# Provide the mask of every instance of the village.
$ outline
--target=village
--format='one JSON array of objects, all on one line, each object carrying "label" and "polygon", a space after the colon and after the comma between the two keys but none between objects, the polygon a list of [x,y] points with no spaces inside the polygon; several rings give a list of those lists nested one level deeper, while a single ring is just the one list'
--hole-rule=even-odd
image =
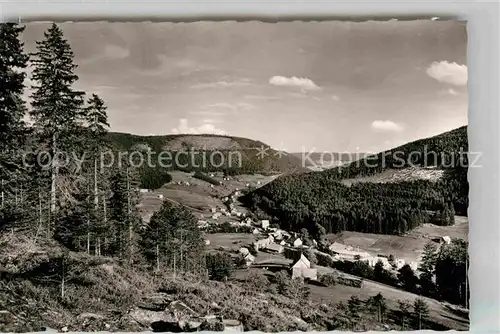
[{"label": "village", "polygon": [[[273,272],[284,270],[290,273],[291,277],[301,277],[309,282],[317,282],[320,274],[335,273],[338,281],[350,286],[362,287],[363,279],[316,263],[307,257],[328,258],[328,262],[354,262],[361,261],[373,268],[380,262],[384,269],[396,275],[403,266],[408,265],[418,276],[419,256],[418,252],[407,257],[402,252],[376,252],[328,238],[321,243],[309,237],[307,241],[297,232],[286,231],[266,219],[259,219],[240,203],[238,199],[246,190],[257,188],[275,178],[245,179],[245,175],[230,177],[220,173],[213,173],[206,175],[217,182],[208,183],[178,171],[171,185],[177,192],[188,190],[191,195],[196,194],[217,199],[213,202],[205,203],[197,209],[193,208],[193,214],[198,217],[198,228],[204,232],[207,251],[229,252],[234,257],[243,257],[248,270],[257,268]],[[432,239],[437,244],[452,242],[448,235],[425,235],[411,238],[419,241],[420,246]],[[142,196],[152,198],[159,202],[170,199],[160,191],[141,189]]]}]

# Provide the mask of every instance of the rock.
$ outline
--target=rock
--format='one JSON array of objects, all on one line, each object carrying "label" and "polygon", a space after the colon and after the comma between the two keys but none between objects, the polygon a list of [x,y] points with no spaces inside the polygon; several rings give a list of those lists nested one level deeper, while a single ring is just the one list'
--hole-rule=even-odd
[{"label": "rock", "polygon": [[219,306],[216,302],[212,302],[211,305],[211,307],[215,308],[219,308]]},{"label": "rock", "polygon": [[106,323],[105,326],[106,329],[109,330],[111,326],[110,325]]},{"label": "rock", "polygon": [[224,331],[237,332],[243,332],[244,330],[242,323],[239,320],[225,319],[223,320],[224,330]]},{"label": "rock", "polygon": [[161,311],[165,310],[168,305],[172,302],[172,299],[168,294],[164,293],[157,293],[155,294],[149,295],[142,298],[141,302],[138,305],[138,307],[144,309],[154,311]]},{"label": "rock", "polygon": [[170,313],[162,311],[154,311],[135,308],[130,311],[129,314],[130,318],[131,318],[144,327],[151,327],[153,323],[160,323],[158,324],[161,328],[162,323],[177,322],[176,320]]},{"label": "rock", "polygon": [[77,316],[78,321],[79,320],[83,320],[90,319],[100,320],[104,318],[103,316],[98,314],[92,313],[83,313]]},{"label": "rock", "polygon": [[199,318],[199,314],[198,314],[184,303],[178,300],[176,300],[169,304],[168,309],[175,315],[176,319],[191,318]]}]

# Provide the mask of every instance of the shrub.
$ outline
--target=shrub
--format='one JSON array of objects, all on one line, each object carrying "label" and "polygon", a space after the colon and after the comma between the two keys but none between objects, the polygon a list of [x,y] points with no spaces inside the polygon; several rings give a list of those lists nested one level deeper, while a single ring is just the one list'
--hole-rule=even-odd
[{"label": "shrub", "polygon": [[269,281],[267,277],[260,271],[257,272],[254,271],[250,272],[245,281],[246,284],[248,289],[251,290],[258,292],[262,292],[266,290],[269,286]]},{"label": "shrub", "polygon": [[324,274],[326,275],[322,275],[319,277],[319,281],[326,286],[334,286],[336,283],[335,276],[332,274]]},{"label": "shrub", "polygon": [[219,281],[230,277],[234,269],[234,265],[231,256],[225,253],[216,253],[214,254],[207,254],[206,259],[206,265],[210,278]]}]

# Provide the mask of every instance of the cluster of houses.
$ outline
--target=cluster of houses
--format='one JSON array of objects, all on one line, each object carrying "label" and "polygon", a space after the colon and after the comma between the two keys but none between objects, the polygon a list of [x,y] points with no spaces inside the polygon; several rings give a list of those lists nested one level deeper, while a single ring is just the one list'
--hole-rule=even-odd
[{"label": "cluster of houses", "polygon": [[304,246],[302,240],[298,237],[292,235],[286,231],[276,228],[269,228],[269,220],[262,220],[260,223],[260,227],[268,233],[266,238],[260,239],[253,243],[253,247],[257,250],[265,251],[271,253],[275,253],[280,254],[284,252],[285,247],[303,248],[307,248],[307,246]]},{"label": "cluster of houses", "polygon": [[333,242],[329,247],[329,251],[333,256],[335,260],[344,261],[363,261],[367,262],[370,266],[374,266],[380,261],[383,265],[385,269],[389,269],[394,268],[399,269],[407,263],[413,270],[417,270],[418,263],[413,261],[408,263],[403,259],[394,259],[393,261],[389,261],[388,257],[382,255],[378,255],[374,256],[364,251],[361,251],[350,246],[345,245],[337,242]]}]

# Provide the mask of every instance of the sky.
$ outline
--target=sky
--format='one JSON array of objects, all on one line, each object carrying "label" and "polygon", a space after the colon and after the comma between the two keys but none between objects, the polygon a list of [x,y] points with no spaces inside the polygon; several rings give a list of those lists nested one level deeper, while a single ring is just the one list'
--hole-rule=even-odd
[{"label": "sky", "polygon": [[[259,140],[277,149],[292,152],[308,151],[377,152],[414,140],[438,134],[467,124],[467,35],[465,22],[420,20],[416,21],[358,22],[292,22],[266,23],[255,21],[246,22],[140,23],[97,22],[79,23],[60,23],[61,27],[74,52],[79,79],[75,86],[89,94],[96,93],[106,101],[111,131],[124,132],[142,135],[159,135],[185,133],[209,133],[230,135]],[[26,52],[35,52],[35,41],[43,38],[43,33],[50,27],[50,23],[28,22],[23,37]]]}]

